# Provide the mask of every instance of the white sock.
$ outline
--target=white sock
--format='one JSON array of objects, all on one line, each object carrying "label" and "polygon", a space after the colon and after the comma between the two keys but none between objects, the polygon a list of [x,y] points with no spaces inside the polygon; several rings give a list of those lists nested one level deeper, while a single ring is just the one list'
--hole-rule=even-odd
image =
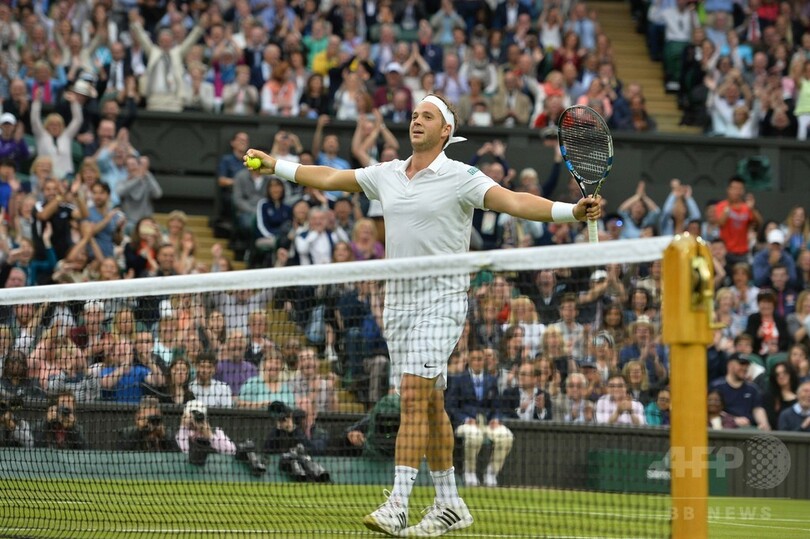
[{"label": "white sock", "polygon": [[398,465],[395,468],[395,477],[393,489],[390,497],[395,499],[407,509],[410,495],[418,473],[418,469],[406,466]]},{"label": "white sock", "polygon": [[457,506],[461,505],[461,501],[456,484],[455,479],[454,466],[448,469],[441,471],[431,471],[430,473],[436,489],[436,499],[441,503],[452,506]]}]

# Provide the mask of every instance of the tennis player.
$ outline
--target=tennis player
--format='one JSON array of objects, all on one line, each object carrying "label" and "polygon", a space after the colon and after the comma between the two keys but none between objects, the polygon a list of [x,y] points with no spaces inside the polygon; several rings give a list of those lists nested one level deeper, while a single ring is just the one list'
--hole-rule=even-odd
[{"label": "tennis player", "polygon": [[[396,443],[394,487],[386,501],[363,519],[369,529],[393,536],[433,537],[471,526],[473,518],[457,490],[452,462],[454,434],[444,406],[448,359],[461,334],[467,312],[469,276],[465,275],[393,280],[387,283],[384,313],[384,330],[391,357],[392,377],[401,394],[401,423]],[[248,149],[245,158],[261,158],[260,172],[325,191],[365,192],[369,199],[381,201],[386,227],[386,249],[388,258],[461,253],[468,252],[474,208],[484,208],[535,221],[573,222],[599,218],[600,202],[591,197],[581,199],[576,205],[556,202],[527,193],[517,193],[504,188],[476,168],[448,158],[443,151],[450,144],[466,140],[455,136],[456,113],[441,96],[427,95],[416,107],[412,115],[409,132],[413,153],[407,160],[396,160],[356,170],[338,170],[323,166],[304,166],[275,158],[256,149]],[[427,460],[436,490],[434,503],[416,526],[407,527],[409,498],[423,457]]]}]

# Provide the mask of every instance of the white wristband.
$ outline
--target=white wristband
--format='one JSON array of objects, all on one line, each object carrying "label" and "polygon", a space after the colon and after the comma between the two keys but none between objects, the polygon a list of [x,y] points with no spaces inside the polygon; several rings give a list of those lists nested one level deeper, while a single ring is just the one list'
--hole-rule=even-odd
[{"label": "white wristband", "polygon": [[275,176],[293,183],[297,183],[295,179],[295,174],[297,170],[301,165],[298,163],[282,160],[277,160],[275,167]]},{"label": "white wristband", "polygon": [[574,210],[575,206],[574,204],[559,202],[553,202],[551,210],[552,222],[574,222],[578,221],[574,215]]}]

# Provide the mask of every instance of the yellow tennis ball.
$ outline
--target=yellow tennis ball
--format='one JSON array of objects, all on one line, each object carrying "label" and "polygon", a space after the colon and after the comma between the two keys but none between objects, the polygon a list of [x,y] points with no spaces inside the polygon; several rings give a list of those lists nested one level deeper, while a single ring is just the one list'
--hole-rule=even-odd
[{"label": "yellow tennis ball", "polygon": [[248,158],[246,163],[248,167],[249,168],[253,170],[257,170],[261,168],[262,166],[262,160],[259,158],[253,157],[249,157],[251,158]]}]

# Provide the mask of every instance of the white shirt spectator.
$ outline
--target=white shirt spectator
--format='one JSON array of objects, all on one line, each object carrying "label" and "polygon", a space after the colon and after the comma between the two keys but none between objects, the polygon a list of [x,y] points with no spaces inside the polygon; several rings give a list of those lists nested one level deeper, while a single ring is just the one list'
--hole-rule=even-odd
[{"label": "white shirt spectator", "polygon": [[[611,417],[617,408],[617,404],[610,395],[604,395],[596,402],[595,421],[598,424],[608,424]],[[633,423],[631,416],[637,416],[639,425],[646,425],[646,420],[643,407],[639,401],[632,401],[632,412],[620,414],[617,420],[614,424],[619,425],[632,425]]]},{"label": "white shirt spectator", "polygon": [[233,399],[230,387],[226,384],[213,378],[208,386],[202,386],[195,380],[189,384],[189,390],[194,394],[196,399],[200,401],[208,407],[233,408]]}]

